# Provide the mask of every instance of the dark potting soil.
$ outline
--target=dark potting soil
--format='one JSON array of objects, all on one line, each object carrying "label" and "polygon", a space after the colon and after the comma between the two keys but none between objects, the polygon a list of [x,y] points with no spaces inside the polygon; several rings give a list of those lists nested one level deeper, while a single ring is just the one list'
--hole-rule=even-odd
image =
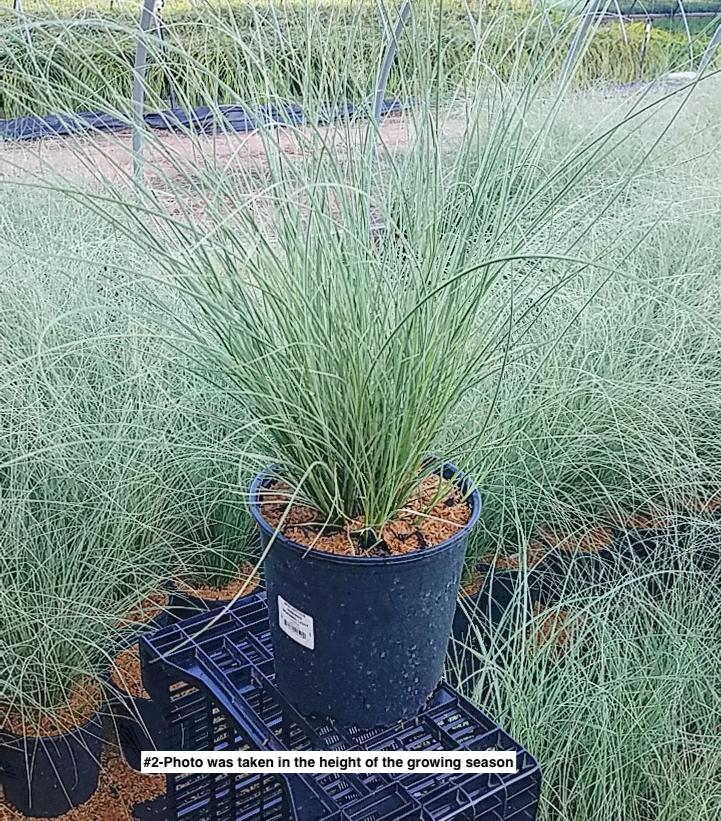
[{"label": "dark potting soil", "polygon": [[456,486],[436,475],[430,475],[420,483],[416,492],[399,515],[384,526],[378,540],[369,544],[362,538],[363,524],[356,520],[343,527],[323,527],[319,512],[307,504],[293,503],[289,508],[288,499],[291,489],[278,482],[267,491],[261,505],[262,514],[271,526],[277,527],[287,510],[282,534],[294,542],[322,551],[348,556],[393,555],[403,554],[436,546],[457,534],[470,521],[471,509]]},{"label": "dark potting soil", "polygon": [[237,577],[221,588],[210,586],[196,586],[186,582],[179,583],[179,592],[188,594],[201,599],[212,601],[230,601],[243,590],[245,584],[244,595],[251,595],[259,585],[257,575],[247,582],[254,569],[252,565],[246,563],[239,568]]},{"label": "dark potting soil", "polygon": [[146,624],[158,617],[169,604],[169,594],[165,591],[159,591],[150,595],[137,604],[118,625],[121,628],[126,628],[141,624]]},{"label": "dark potting soil", "polygon": [[22,714],[12,708],[4,709],[0,704],[0,728],[19,736],[29,736],[44,737],[61,735],[85,724],[91,720],[102,707],[103,695],[101,686],[94,680],[87,678],[79,682],[62,708],[51,713],[39,713],[35,715]]},{"label": "dark potting soil", "polygon": [[135,698],[151,698],[142,683],[140,655],[138,642],[134,642],[114,659],[111,675],[112,682],[115,687]]},{"label": "dark potting soil", "polygon": [[[149,800],[165,792],[165,777],[161,775],[144,775],[135,771],[126,764],[116,750],[106,748],[103,758],[99,785],[95,794],[85,803],[58,817],[59,821],[133,821],[133,804]],[[5,802],[0,792],[0,821],[29,821],[29,817],[18,812]]]}]

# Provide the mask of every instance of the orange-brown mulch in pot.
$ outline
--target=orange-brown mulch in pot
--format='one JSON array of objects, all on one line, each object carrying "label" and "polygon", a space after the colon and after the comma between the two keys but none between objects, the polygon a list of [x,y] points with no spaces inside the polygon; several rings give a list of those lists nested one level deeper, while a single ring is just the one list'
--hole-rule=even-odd
[{"label": "orange-brown mulch in pot", "polygon": [[[511,570],[520,570],[522,563],[522,553],[488,556],[479,560],[479,565],[493,567],[496,571]],[[480,571],[479,567],[475,567],[464,576],[461,583],[461,595],[474,596],[479,592],[485,582],[486,574]],[[525,550],[526,562],[526,567],[531,569],[537,566],[546,556],[548,548],[538,541],[531,540]]]},{"label": "orange-brown mulch in pot", "polygon": [[[157,797],[165,792],[165,777],[161,775],[144,775],[135,771],[126,764],[116,750],[106,748],[103,757],[99,785],[97,791],[88,801],[59,817],[59,821],[133,821],[132,805]],[[18,812],[5,802],[0,793],[0,821],[31,821],[29,817]]]},{"label": "orange-brown mulch in pot", "polygon": [[222,588],[210,586],[196,586],[186,582],[179,583],[179,587],[184,591],[196,597],[212,601],[230,601],[245,588],[243,595],[251,595],[258,586],[258,579],[256,574],[249,582],[248,580],[255,569],[248,562],[239,568],[238,576]]},{"label": "orange-brown mulch in pot", "polygon": [[135,642],[123,651],[115,658],[111,674],[111,680],[115,687],[135,698],[151,698],[142,683],[139,643]]},{"label": "orange-brown mulch in pot", "polygon": [[708,498],[703,501],[703,510],[706,512],[715,514],[721,510],[721,491]]},{"label": "orange-brown mulch in pot", "polygon": [[671,524],[672,517],[668,514],[657,512],[636,511],[635,513],[623,519],[621,523],[624,528],[631,530],[658,530],[666,528]]},{"label": "orange-brown mulch in pot", "polygon": [[461,594],[465,596],[470,597],[477,595],[482,588],[485,582],[486,575],[477,569],[472,569],[461,582]]},{"label": "orange-brown mulch in pot", "polygon": [[23,714],[11,707],[4,709],[0,704],[0,728],[19,736],[22,735],[40,737],[59,736],[84,725],[91,720],[102,707],[103,695],[101,686],[94,680],[87,678],[81,680],[70,694],[66,704],[60,709],[51,713],[38,713],[34,715]]},{"label": "orange-brown mulch in pot", "polygon": [[614,532],[612,528],[605,526],[597,526],[579,534],[574,533],[570,534],[561,532],[548,525],[541,525],[538,530],[542,538],[552,547],[565,552],[578,553],[590,553],[599,552],[610,547],[614,540]]},{"label": "orange-brown mulch in pot", "polygon": [[569,645],[586,618],[574,614],[571,610],[565,609],[544,611],[540,603],[534,603],[534,615],[538,618],[528,632],[528,636],[531,641],[531,652],[538,652],[541,648],[551,645],[550,652],[553,657],[557,657],[567,650]]},{"label": "orange-brown mulch in pot", "polygon": [[[522,563],[522,557],[520,553],[504,555],[490,558],[487,563],[492,565],[498,570],[520,570]],[[538,565],[545,557],[548,551],[546,547],[538,541],[531,539],[525,552],[526,560],[526,566],[531,569]]]},{"label": "orange-brown mulch in pot", "polygon": [[260,506],[263,516],[271,526],[277,527],[287,510],[282,532],[288,539],[317,550],[348,556],[404,554],[436,546],[455,535],[468,523],[471,513],[470,505],[464,500],[458,487],[437,475],[431,475],[421,481],[416,492],[401,512],[383,527],[378,543],[368,549],[364,548],[361,537],[362,523],[354,520],[343,527],[324,527],[318,511],[306,504],[296,503],[288,505],[289,488],[277,482],[267,493]]},{"label": "orange-brown mulch in pot", "polygon": [[169,594],[165,591],[159,591],[151,594],[136,605],[118,625],[121,628],[131,627],[140,624],[147,624],[162,613],[167,607],[169,603]]}]

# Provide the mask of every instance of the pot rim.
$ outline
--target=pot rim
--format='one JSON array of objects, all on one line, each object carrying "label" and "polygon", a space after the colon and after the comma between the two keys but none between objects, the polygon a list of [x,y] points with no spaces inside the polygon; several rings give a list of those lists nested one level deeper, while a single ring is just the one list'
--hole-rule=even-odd
[{"label": "pot rim", "polygon": [[[467,498],[471,508],[471,515],[468,522],[452,537],[431,548],[416,550],[409,553],[378,557],[341,555],[315,549],[290,540],[269,524],[261,514],[259,500],[259,491],[273,474],[271,465],[256,476],[251,483],[249,497],[249,509],[258,527],[270,537],[275,536],[274,545],[278,544],[304,557],[339,565],[374,566],[397,565],[420,561],[436,556],[454,547],[460,540],[465,539],[480,517],[482,506],[482,499],[479,490],[475,487]],[[461,484],[468,484],[470,480],[468,476],[460,471],[454,464],[447,462],[443,464],[443,474],[450,473],[460,479]]]},{"label": "pot rim", "polygon": [[36,743],[54,745],[70,738],[79,739],[89,735],[97,738],[97,734],[91,732],[94,727],[102,727],[106,711],[106,700],[104,692],[102,703],[87,721],[82,724],[72,727],[62,733],[46,735],[39,735],[31,733],[18,734],[9,730],[0,728],[0,751],[5,750],[19,751],[16,742]]}]

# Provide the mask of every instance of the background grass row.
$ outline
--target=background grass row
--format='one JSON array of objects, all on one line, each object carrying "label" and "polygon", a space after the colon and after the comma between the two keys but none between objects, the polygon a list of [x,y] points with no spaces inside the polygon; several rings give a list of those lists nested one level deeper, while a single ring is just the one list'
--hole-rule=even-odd
[{"label": "background grass row", "polygon": [[[270,80],[274,96],[297,100],[301,94],[299,77],[312,78],[320,89],[331,67],[352,59],[354,72],[337,94],[351,100],[366,99],[373,91],[384,36],[375,5],[368,3],[271,6],[258,2],[241,5],[221,5],[164,12],[165,50],[152,46],[147,90],[151,104],[167,105],[171,90],[189,106],[210,98],[227,105],[257,98],[258,87]],[[138,15],[123,8],[113,12],[87,10],[74,15],[65,10],[56,15],[50,8],[31,12],[23,24],[11,12],[0,16],[3,39],[0,45],[0,113],[5,117],[47,113],[107,108],[111,101],[130,97]],[[648,42],[643,22],[613,23],[600,27],[578,73],[579,85],[628,83],[657,77],[668,70],[688,68],[708,44],[708,33],[699,34],[690,42],[684,33],[653,29]],[[559,12],[546,17],[530,10],[502,8],[488,11],[481,19],[482,60],[502,75],[517,71],[519,64],[536,65],[541,54],[553,53],[553,63],[561,66],[575,29]],[[416,11],[415,46],[401,43],[397,66],[390,76],[389,95],[403,93],[399,78],[414,74],[414,54],[423,53],[439,60],[447,90],[462,81],[463,71],[477,41],[464,6],[453,1],[440,9],[422,5]]]}]

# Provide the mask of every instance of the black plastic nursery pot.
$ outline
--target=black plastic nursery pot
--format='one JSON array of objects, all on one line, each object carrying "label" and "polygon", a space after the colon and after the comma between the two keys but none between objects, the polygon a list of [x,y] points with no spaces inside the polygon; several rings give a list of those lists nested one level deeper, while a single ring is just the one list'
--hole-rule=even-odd
[{"label": "black plastic nursery pot", "polygon": [[[104,686],[108,716],[116,731],[117,740],[125,761],[134,769],[140,770],[140,751],[150,749],[162,749],[163,725],[160,714],[150,698],[132,696],[115,685],[112,680],[112,675],[108,672]],[[169,598],[167,607],[147,622],[130,633],[121,644],[121,652],[129,649],[138,642],[140,636],[154,633],[185,616],[174,602],[177,595],[177,588],[169,583],[166,587]]]},{"label": "black plastic nursery pot", "polygon": [[646,580],[648,592],[655,598],[663,596],[666,590],[672,586],[677,574],[683,567],[683,551],[679,550],[687,529],[680,522],[670,526],[648,527],[612,527],[612,537],[606,547],[597,550],[571,551],[555,548],[549,544],[549,552],[538,568],[543,590],[542,597],[545,604],[557,603],[569,597],[584,598],[590,589],[610,589],[613,585],[626,579],[630,580],[640,575]]},{"label": "black plastic nursery pot", "polygon": [[621,551],[629,555],[632,563],[645,573],[647,591],[655,598],[661,598],[667,590],[673,586],[678,574],[683,568],[684,558],[680,549],[685,529],[678,522],[670,526],[648,527],[630,527],[622,530],[620,535]]},{"label": "black plastic nursery pot", "polygon": [[[468,497],[471,513],[468,523],[452,538],[435,547],[387,557],[363,557],[338,555],[311,549],[279,535],[263,517],[260,507],[260,492],[273,482],[270,473],[258,475],[251,486],[250,509],[259,527],[263,549],[275,537],[264,564],[277,687],[303,715],[332,719],[340,726],[366,728],[388,726],[415,715],[431,695],[442,676],[469,535],[481,512],[481,497],[475,489]],[[444,466],[444,478],[457,477],[463,491],[470,491],[470,482],[451,465]]]},{"label": "black plastic nursery pot", "polygon": [[610,584],[615,578],[619,578],[630,563],[628,558],[612,546],[605,549],[591,552],[573,552],[553,549],[539,565],[539,580],[541,588],[541,600],[546,604],[555,604],[569,597],[585,597],[589,590]]},{"label": "black plastic nursery pot", "polygon": [[[453,642],[450,653],[450,670],[460,684],[474,683],[483,665],[481,649],[492,647],[500,636],[503,640],[517,630],[536,604],[542,602],[542,589],[541,580],[535,567],[524,570],[510,568],[498,569],[490,564],[476,564],[475,569],[483,578],[482,584],[471,593],[461,592],[453,619]],[[509,643],[508,652],[513,647]]]},{"label": "black plastic nursery pot", "polygon": [[116,694],[113,712],[119,746],[127,764],[137,771],[141,771],[141,754],[143,750],[162,749],[165,736],[164,723],[157,707],[150,698],[140,698],[124,694]]},{"label": "black plastic nursery pot", "polygon": [[133,696],[110,683],[107,689],[107,702],[108,710],[115,728],[119,746],[123,756],[128,765],[137,771],[141,770],[141,754],[142,750],[162,749],[167,734],[165,721],[156,704],[148,697]]},{"label": "black plastic nursery pot", "polygon": [[518,591],[524,587],[527,608],[542,600],[542,585],[540,576],[535,567],[525,571],[511,568],[497,569],[489,564],[480,564],[474,569],[484,577],[479,589],[470,594],[461,593],[453,620],[453,636],[456,641],[466,643],[491,632],[506,624],[511,625],[512,620],[507,617],[512,601],[520,602],[522,594]]},{"label": "black plastic nursery pot", "polygon": [[171,608],[174,593],[171,592],[168,607],[157,615],[126,635],[123,642],[124,647],[130,646],[137,640],[139,635],[155,632],[178,620],[182,615]]},{"label": "black plastic nursery pot", "polygon": [[546,554],[537,567],[542,603],[551,605],[573,598],[586,598],[590,590],[608,589],[616,582],[628,575],[631,570],[641,562],[646,562],[653,554],[649,543],[641,540],[632,542],[624,529],[602,525],[586,533],[587,544],[577,543],[564,544],[565,538],[557,540],[541,535],[540,540],[545,546]]},{"label": "black plastic nursery pot", "polygon": [[135,804],[132,809],[133,817],[133,821],[167,821],[168,817],[167,803],[164,795]]},{"label": "black plastic nursery pot", "polygon": [[162,589],[167,593],[168,599],[167,604],[155,615],[146,621],[128,622],[126,626],[121,644],[121,649],[129,647],[144,633],[157,631],[167,626],[182,617],[182,613],[175,608],[174,599],[178,591],[172,582],[167,582]]},{"label": "black plastic nursery pot", "polygon": [[677,545],[684,535],[685,529],[681,523],[675,522],[673,524],[655,527],[631,527],[619,528],[617,537],[626,553],[633,559],[641,561],[650,561],[663,560],[668,554],[670,549]]},{"label": "black plastic nursery pot", "polygon": [[0,767],[5,799],[23,815],[46,818],[59,816],[88,800],[97,790],[100,770],[100,759],[103,740],[103,720],[99,713],[83,725],[62,735],[37,737],[15,735],[0,730]]}]

